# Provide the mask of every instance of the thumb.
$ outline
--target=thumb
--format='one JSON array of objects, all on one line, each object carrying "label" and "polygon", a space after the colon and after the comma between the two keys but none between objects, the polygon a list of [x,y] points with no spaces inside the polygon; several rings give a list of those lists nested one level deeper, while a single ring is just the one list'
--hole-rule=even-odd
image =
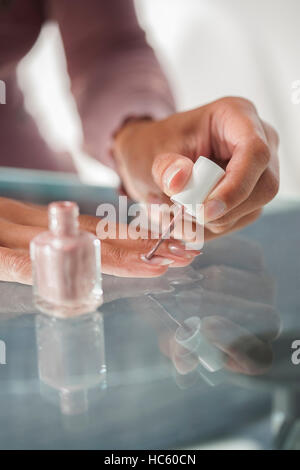
[{"label": "thumb", "polygon": [[165,154],[161,154],[156,157],[152,166],[152,174],[155,182],[163,192],[169,196],[171,196],[183,190],[192,173],[193,163],[191,159],[179,154],[173,153],[167,153]]}]

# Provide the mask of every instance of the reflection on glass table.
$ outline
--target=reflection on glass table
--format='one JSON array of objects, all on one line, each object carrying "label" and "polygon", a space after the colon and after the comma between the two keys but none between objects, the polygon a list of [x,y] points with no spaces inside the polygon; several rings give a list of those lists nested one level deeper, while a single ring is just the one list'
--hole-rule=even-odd
[{"label": "reflection on glass table", "polygon": [[94,387],[99,390],[106,389],[106,374],[105,349],[103,327],[103,318],[99,312],[72,319],[71,321],[58,319],[42,315],[36,316],[36,328],[39,378],[42,383],[57,391],[59,395],[61,412],[65,415],[77,415],[88,411],[88,390]]},{"label": "reflection on glass table", "polygon": [[[292,342],[300,337],[299,319],[300,295],[299,288],[300,260],[297,255],[300,224],[300,204],[289,203],[267,213],[256,223],[239,234],[222,238],[206,244],[202,255],[189,267],[182,269],[169,269],[165,277],[153,279],[127,279],[104,276],[104,302],[99,311],[75,320],[57,320],[38,314],[32,304],[32,288],[14,284],[0,283],[0,339],[6,343],[6,365],[0,365],[1,390],[0,413],[3,425],[0,434],[0,448],[101,448],[105,449],[154,448],[179,448],[204,443],[214,439],[238,436],[255,442],[260,448],[281,447],[299,447],[298,367],[291,362]],[[98,203],[115,195],[98,189],[83,187],[84,207],[92,213]],[[53,198],[53,190],[41,195],[33,184],[32,200],[47,202]],[[78,200],[80,185],[74,182],[67,188],[68,198]],[[17,196],[12,187],[10,197]],[[63,187],[58,190],[63,197]]]}]

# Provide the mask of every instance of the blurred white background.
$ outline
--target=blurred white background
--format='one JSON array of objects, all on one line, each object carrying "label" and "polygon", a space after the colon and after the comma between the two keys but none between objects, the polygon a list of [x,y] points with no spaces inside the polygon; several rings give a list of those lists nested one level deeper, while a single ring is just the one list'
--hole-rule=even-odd
[{"label": "blurred white background", "polygon": [[[139,21],[146,31],[148,40],[155,50],[171,82],[180,110],[192,108],[226,95],[237,95],[246,97],[254,101],[262,117],[272,123],[279,132],[281,140],[280,154],[281,162],[281,194],[286,195],[300,194],[300,99],[293,99],[293,84],[300,79],[300,0],[135,0]],[[21,85],[26,94],[30,112],[36,117],[41,132],[48,143],[56,149],[71,151],[83,180],[88,182],[102,184],[118,184],[114,173],[80,152],[81,131],[75,105],[68,92],[69,85],[65,70],[64,55],[57,26],[49,23],[43,30],[36,45],[20,65],[19,74]]]}]

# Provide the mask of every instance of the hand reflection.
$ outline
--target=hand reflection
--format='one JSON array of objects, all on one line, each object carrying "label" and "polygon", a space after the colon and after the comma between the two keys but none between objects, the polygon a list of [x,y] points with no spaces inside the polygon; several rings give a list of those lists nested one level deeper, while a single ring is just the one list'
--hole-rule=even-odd
[{"label": "hand reflection", "polygon": [[233,237],[229,237],[207,244],[204,255],[195,261],[192,265],[200,280],[174,292],[172,301],[165,295],[154,295],[155,301],[160,304],[163,309],[175,317],[183,325],[189,317],[201,318],[200,336],[199,341],[209,345],[206,353],[187,347],[171,333],[159,333],[159,344],[164,353],[170,357],[178,373],[184,375],[194,371],[201,362],[201,354],[206,356],[202,362],[205,368],[210,371],[209,355],[214,355],[213,348],[221,353],[223,357],[223,367],[231,372],[252,375],[264,374],[272,364],[272,343],[278,335],[280,327],[279,315],[274,306],[275,289],[274,282],[264,268],[262,255],[259,246],[241,238]]}]

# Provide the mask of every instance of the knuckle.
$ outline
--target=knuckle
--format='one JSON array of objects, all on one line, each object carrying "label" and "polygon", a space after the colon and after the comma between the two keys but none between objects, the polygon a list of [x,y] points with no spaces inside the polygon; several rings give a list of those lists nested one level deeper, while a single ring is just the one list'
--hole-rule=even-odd
[{"label": "knuckle", "polygon": [[97,226],[99,222],[99,219],[96,217],[91,216],[87,215],[81,215],[79,218],[80,224],[82,227],[85,230],[95,234],[96,232]]},{"label": "knuckle", "polygon": [[124,254],[120,248],[116,246],[110,246],[108,251],[107,253],[109,260],[113,263],[111,264],[119,265],[123,263],[124,263],[125,259]]},{"label": "knuckle", "polygon": [[247,199],[251,192],[251,187],[249,182],[245,178],[243,181],[239,181],[238,186],[236,182],[232,182],[228,184],[226,192],[222,196],[222,198],[229,209],[236,207],[236,206]]},{"label": "knuckle", "polygon": [[8,272],[11,279],[16,281],[19,279],[24,277],[28,275],[31,267],[29,260],[26,256],[22,256],[17,253],[8,253],[5,258],[5,262],[7,269]]},{"label": "knuckle", "polygon": [[263,121],[263,125],[267,134],[271,140],[273,140],[275,144],[275,147],[278,148],[280,142],[280,138],[278,133],[274,127],[272,125],[265,121]]},{"label": "knuckle", "polygon": [[153,174],[159,172],[165,168],[169,161],[173,160],[173,154],[170,152],[165,152],[167,153],[162,153],[157,155],[154,160],[152,167],[152,172]]},{"label": "knuckle", "polygon": [[259,136],[256,136],[253,140],[251,144],[254,157],[256,158],[266,166],[267,166],[270,160],[271,156],[271,152],[269,147],[265,140]]},{"label": "knuckle", "polygon": [[218,100],[221,104],[235,108],[250,108],[251,110],[256,112],[256,110],[255,106],[252,101],[249,100],[245,98],[238,96],[227,96]]},{"label": "knuckle", "polygon": [[263,203],[265,204],[271,201],[277,194],[279,190],[279,179],[274,175],[270,172],[269,171],[263,179]]},{"label": "knuckle", "polygon": [[154,239],[148,238],[150,239],[143,239],[139,240],[138,248],[144,252],[146,253],[152,249],[156,244],[158,240],[158,238]]},{"label": "knuckle", "polygon": [[231,213],[229,213],[220,218],[215,220],[215,221],[209,223],[208,225],[212,227],[219,227],[224,226],[230,224],[234,221]]},{"label": "knuckle", "polygon": [[16,254],[13,254],[9,256],[9,264],[12,271],[17,272],[21,271],[23,268],[24,264],[24,260]]},{"label": "knuckle", "polygon": [[275,129],[274,127],[270,125],[269,128],[270,134],[272,139],[274,140],[276,148],[279,146],[280,140],[279,134]]}]

